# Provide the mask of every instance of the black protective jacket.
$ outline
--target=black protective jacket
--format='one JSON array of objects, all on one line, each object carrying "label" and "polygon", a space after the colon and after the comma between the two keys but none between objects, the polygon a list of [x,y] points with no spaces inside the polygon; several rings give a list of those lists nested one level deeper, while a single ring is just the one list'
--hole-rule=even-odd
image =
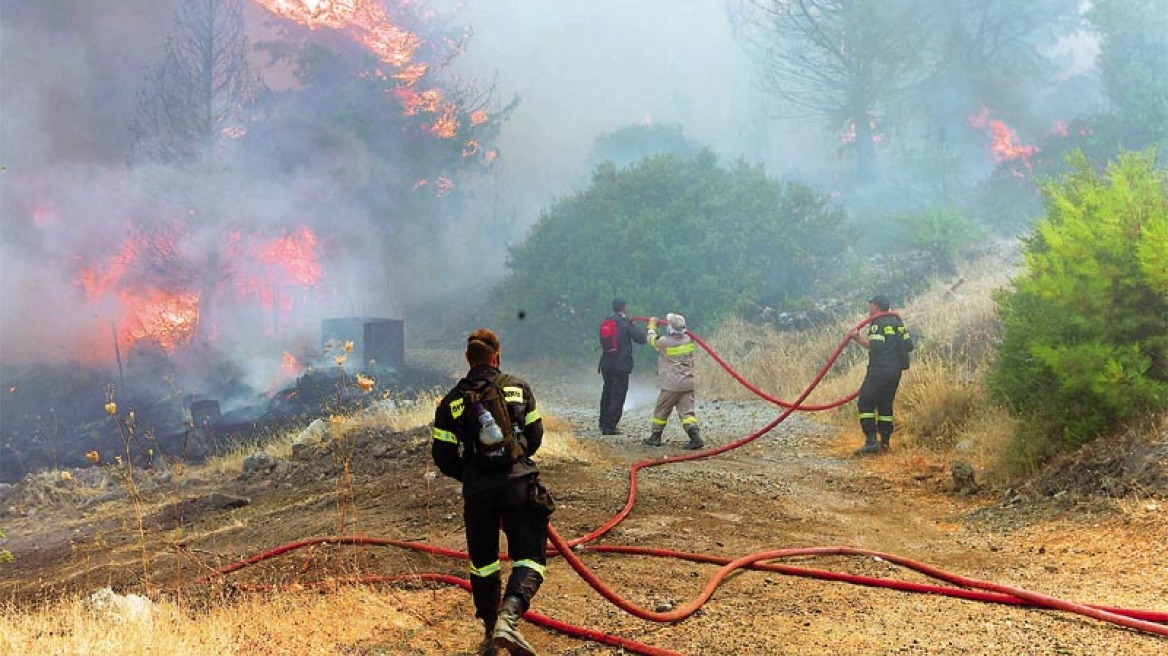
[{"label": "black protective jacket", "polygon": [[909,368],[909,354],[914,348],[913,340],[899,316],[892,314],[885,314],[876,317],[868,325],[866,337],[869,341],[869,353],[868,370],[873,371],[899,371]]},{"label": "black protective jacket", "polygon": [[603,352],[599,362],[598,369],[599,373],[608,373],[631,374],[634,367],[632,348],[632,343],[644,344],[648,341],[646,327],[635,324],[624,314],[615,314],[611,317],[617,322],[617,352]]},{"label": "black protective jacket", "polygon": [[542,444],[543,426],[530,385],[515,376],[503,388],[507,401],[521,407],[519,414],[523,419],[521,442],[525,454],[508,469],[485,471],[476,468],[470,440],[478,440],[480,425],[473,412],[465,408],[463,400],[465,391],[472,386],[472,381],[483,379],[493,380],[500,375],[499,369],[486,365],[474,367],[441,401],[436,409],[432,429],[431,458],[442,473],[463,483],[463,497],[506,483],[510,479],[539,472],[532,458]]}]

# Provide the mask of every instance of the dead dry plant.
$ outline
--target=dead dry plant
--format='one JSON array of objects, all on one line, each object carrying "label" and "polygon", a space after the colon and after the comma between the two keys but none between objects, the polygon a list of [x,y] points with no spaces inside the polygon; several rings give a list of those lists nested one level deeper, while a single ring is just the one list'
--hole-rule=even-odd
[{"label": "dead dry plant", "polygon": [[[904,373],[896,403],[897,439],[940,458],[965,459],[990,478],[1006,452],[1015,424],[1007,412],[990,401],[985,384],[1000,326],[992,293],[1008,284],[1016,267],[1002,265],[1003,257],[1009,262],[1016,245],[999,244],[990,255],[960,263],[955,278],[938,282],[899,311],[917,343],[910,369]],[[851,328],[863,318],[863,307],[853,316],[808,330],[783,332],[738,321],[727,322],[704,340],[740,375],[764,391],[785,401],[793,401],[824,365]],[[868,356],[858,345],[847,344],[829,372],[804,403],[818,405],[844,398],[858,389],[864,376]],[[751,399],[755,397],[710,357],[699,358],[697,375],[706,396],[731,400]],[[845,430],[855,430],[858,419],[854,401],[830,411],[818,412],[814,418]]]}]

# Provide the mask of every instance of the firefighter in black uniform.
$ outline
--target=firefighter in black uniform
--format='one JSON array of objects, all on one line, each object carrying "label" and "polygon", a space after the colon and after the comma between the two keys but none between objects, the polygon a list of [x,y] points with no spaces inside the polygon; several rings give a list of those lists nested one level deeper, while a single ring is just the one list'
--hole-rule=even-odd
[{"label": "firefighter in black uniform", "polygon": [[890,312],[890,302],[886,296],[876,295],[869,299],[869,316],[873,317],[865,328],[860,328],[852,333],[851,338],[869,351],[868,368],[859,392],[857,403],[861,428],[865,436],[865,444],[856,451],[856,455],[869,455],[889,450],[893,427],[893,405],[903,370],[908,368],[909,353],[915,348],[911,337],[899,316]]},{"label": "firefighter in black uniform", "polygon": [[618,425],[623,415],[623,406],[626,400],[630,376],[634,368],[632,349],[632,343],[644,344],[648,341],[646,328],[638,326],[627,316],[627,302],[620,297],[613,299],[611,306],[617,329],[616,339],[617,347],[615,351],[603,350],[598,366],[598,372],[603,376],[603,382],[599,413],[599,427],[603,435],[621,435]]},{"label": "firefighter in black uniform", "polygon": [[[481,656],[493,656],[503,647],[513,655],[534,656],[534,651],[518,631],[518,619],[525,613],[545,577],[548,518],[555,506],[539,479],[539,471],[531,457],[541,447],[543,426],[532,389],[524,380],[499,372],[500,342],[494,331],[480,328],[469,334],[465,353],[470,372],[439,402],[432,426],[432,459],[440,471],[462,483],[465,531],[470,562],[471,591],[477,617],[484,622],[485,636],[477,653]],[[523,453],[505,465],[488,464],[478,455],[481,424],[473,408],[466,407],[465,392],[484,380],[498,383],[514,420],[515,438]],[[505,532],[512,568],[500,604],[501,578],[499,527]]]}]

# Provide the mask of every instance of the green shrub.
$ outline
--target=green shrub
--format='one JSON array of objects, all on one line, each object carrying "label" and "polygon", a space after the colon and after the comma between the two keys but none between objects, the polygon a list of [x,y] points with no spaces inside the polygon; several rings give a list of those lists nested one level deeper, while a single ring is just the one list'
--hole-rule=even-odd
[{"label": "green shrub", "polygon": [[[681,312],[698,333],[755,304],[777,306],[782,301],[805,296],[828,263],[844,246],[842,210],[831,207],[826,197],[801,184],[781,182],[768,177],[761,168],[740,162],[723,168],[708,150],[690,159],[668,154],[651,157],[623,170],[607,163],[596,168],[590,188],[561,200],[543,214],[524,241],[510,251],[507,263],[510,273],[492,293],[493,306],[504,313],[493,319],[503,332],[508,352],[519,356],[538,353],[575,360],[597,352],[596,326],[610,311],[610,300],[617,295],[627,298],[633,316]],[[525,321],[514,321],[518,308],[524,309]]]},{"label": "green shrub", "polygon": [[1003,321],[1003,336],[990,382],[992,392],[1017,414],[1021,422],[1014,451],[1033,463],[1083,444],[1129,418],[1168,406],[1168,188],[1164,171],[1156,169],[1153,153],[1126,153],[1100,174],[1091,169],[1082,155],[1072,158],[1073,172],[1043,187],[1048,212],[1025,243],[1026,272],[996,296]]},{"label": "green shrub", "polygon": [[921,213],[896,215],[893,220],[909,228],[908,242],[912,247],[929,255],[934,261],[937,272],[947,275],[955,273],[957,256],[965,249],[985,236],[986,232],[983,226],[970,220],[955,209],[949,208],[934,208]]}]

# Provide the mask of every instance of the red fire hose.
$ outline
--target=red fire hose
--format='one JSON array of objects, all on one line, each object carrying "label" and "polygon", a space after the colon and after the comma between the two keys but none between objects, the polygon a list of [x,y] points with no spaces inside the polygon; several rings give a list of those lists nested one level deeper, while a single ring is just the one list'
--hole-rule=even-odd
[{"label": "red fire hose", "polygon": [[[739,569],[750,569],[906,591],[940,595],[987,602],[1065,611],[1152,634],[1168,636],[1168,613],[1082,604],[1018,588],[962,577],[901,556],[843,546],[767,550],[735,559],[644,547],[612,545],[583,546],[608,532],[630,514],[637,497],[637,473],[644,468],[711,457],[742,446],[769,432],[796,410],[816,411],[837,407],[854,399],[856,394],[822,405],[802,405],[850,341],[851,333],[841,341],[819,372],[793,402],[786,402],[769,395],[743,379],[698,336],[689,331],[690,336],[733,377],[761,398],[785,408],[776,419],[749,435],[722,446],[700,452],[634,463],[629,472],[629,493],[625,505],[613,518],[588,534],[568,541],[549,525],[550,556],[562,556],[579,576],[603,597],[637,618],[657,622],[674,622],[686,619],[707,602],[728,575]],[[613,592],[586,566],[574,550],[686,559],[720,566],[696,597],[686,604],[669,612],[657,612],[641,608]],[[846,555],[877,558],[951,584],[947,586],[882,579],[764,562],[786,558],[828,556]],[[408,541],[358,536],[316,538],[290,543],[215,570],[201,582],[292,551],[317,544],[394,546],[455,558],[468,559],[467,553]],[[685,656],[680,653],[556,620],[529,610],[524,616],[534,623],[575,637],[615,646],[630,652],[652,656]],[[430,581],[455,585],[469,590],[469,581],[451,575],[428,573],[393,577],[367,577],[327,582],[331,585]],[[855,331],[880,315],[871,315],[855,326]],[[319,582],[300,585],[311,587],[325,585]]]}]

